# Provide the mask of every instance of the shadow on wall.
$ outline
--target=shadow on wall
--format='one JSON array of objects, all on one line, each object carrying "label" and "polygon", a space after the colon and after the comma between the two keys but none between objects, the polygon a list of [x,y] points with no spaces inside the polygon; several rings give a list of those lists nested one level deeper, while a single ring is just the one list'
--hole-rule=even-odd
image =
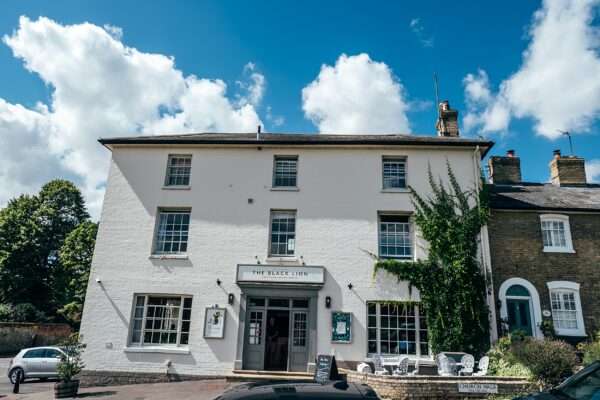
[{"label": "shadow on wall", "polygon": [[[231,344],[236,342],[234,338],[238,335],[238,324],[231,312],[231,308],[235,308],[237,304],[239,309],[239,301],[236,301],[232,307],[227,307],[227,310],[225,324],[225,336],[223,339],[213,338],[205,338],[203,339],[210,349],[214,357],[220,362],[228,362],[233,363],[236,357],[236,346]],[[202,325],[204,325],[204,311],[201,317]],[[203,332],[196,332],[199,334],[203,334]],[[205,361],[210,362],[210,359]]]}]

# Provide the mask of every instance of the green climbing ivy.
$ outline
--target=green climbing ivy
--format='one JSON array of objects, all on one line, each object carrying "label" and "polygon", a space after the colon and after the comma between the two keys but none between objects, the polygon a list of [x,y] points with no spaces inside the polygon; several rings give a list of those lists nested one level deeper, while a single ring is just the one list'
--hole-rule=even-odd
[{"label": "green climbing ivy", "polygon": [[429,243],[428,259],[414,262],[408,262],[389,259],[377,259],[374,271],[384,270],[394,275],[400,280],[407,281],[419,290],[422,304],[426,310],[429,338],[434,354],[443,351],[463,351],[477,355],[483,354],[489,348],[489,338],[488,307],[486,303],[486,284],[478,259],[478,240],[481,229],[487,222],[489,211],[485,189],[479,193],[475,190],[463,191],[458,183],[449,163],[447,162],[448,177],[450,185],[447,189],[441,179],[436,182],[429,167],[429,181],[433,195],[425,198],[409,187],[415,210],[415,221],[423,236]]}]

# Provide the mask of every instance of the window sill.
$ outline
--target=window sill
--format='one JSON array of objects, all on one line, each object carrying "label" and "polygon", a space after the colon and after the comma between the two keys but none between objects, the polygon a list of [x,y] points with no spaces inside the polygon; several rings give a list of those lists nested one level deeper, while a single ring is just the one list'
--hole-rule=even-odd
[{"label": "window sill", "polygon": [[288,257],[282,256],[270,256],[265,259],[267,264],[274,263],[298,263],[299,261],[298,257],[292,256]]},{"label": "window sill", "polygon": [[185,260],[189,259],[188,255],[184,254],[154,254],[149,256],[149,259],[154,259],[163,260],[170,259],[181,260]]},{"label": "window sill", "polygon": [[124,352],[129,353],[155,353],[176,354],[190,354],[190,351],[188,347],[171,348],[169,347],[153,347],[145,346],[143,347],[128,347],[124,348]]},{"label": "window sill", "polygon": [[577,337],[587,337],[587,335],[584,331],[576,330],[563,330],[555,329],[555,334],[558,336]]},{"label": "window sill", "polygon": [[298,192],[300,189],[298,187],[272,187],[271,186],[270,191],[281,191]]},{"label": "window sill", "polygon": [[575,250],[566,248],[545,248],[544,247],[543,252],[548,253],[561,253],[574,254],[576,253]]},{"label": "window sill", "polygon": [[385,188],[381,190],[381,193],[410,193],[410,190],[407,188]]},{"label": "window sill", "polygon": [[174,185],[172,186],[164,186],[163,185],[162,190],[191,190],[191,186],[187,185],[188,186],[182,186]]}]

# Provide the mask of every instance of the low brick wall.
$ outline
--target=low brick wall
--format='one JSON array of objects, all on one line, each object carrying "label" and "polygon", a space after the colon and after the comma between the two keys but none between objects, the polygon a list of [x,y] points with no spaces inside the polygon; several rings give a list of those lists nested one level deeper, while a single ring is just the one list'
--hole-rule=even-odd
[{"label": "low brick wall", "polygon": [[103,386],[112,386],[138,384],[151,383],[161,383],[185,381],[195,380],[218,381],[226,381],[223,376],[184,375],[173,373],[151,373],[137,372],[115,371],[105,371],[85,370],[79,374],[80,384],[82,387]]},{"label": "low brick wall", "polygon": [[[342,370],[349,382],[365,383],[374,389],[381,398],[393,400],[420,400],[431,399],[435,400],[458,399],[485,399],[490,396],[494,397],[515,395],[531,391],[531,384],[522,378],[506,377],[457,377],[423,376],[394,377],[390,376],[376,376],[372,374],[364,374],[349,370]],[[468,384],[497,384],[498,394],[473,393],[460,393],[458,389],[459,383]]]},{"label": "low brick wall", "polygon": [[67,338],[72,332],[71,327],[67,324],[39,323],[3,323],[0,323],[0,355],[15,355],[23,348],[40,346],[55,345]]}]

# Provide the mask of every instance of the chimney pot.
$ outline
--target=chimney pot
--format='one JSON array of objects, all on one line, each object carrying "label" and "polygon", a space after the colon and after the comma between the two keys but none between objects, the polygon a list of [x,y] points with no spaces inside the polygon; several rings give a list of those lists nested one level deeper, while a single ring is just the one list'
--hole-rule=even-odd
[{"label": "chimney pot", "polygon": [[553,154],[555,158],[560,158],[561,156],[561,150],[559,149],[557,149],[553,151]]},{"label": "chimney pot", "polygon": [[438,136],[453,137],[459,137],[458,116],[458,111],[450,107],[449,103],[446,99],[438,104],[438,118],[436,122],[436,129],[438,133]]},{"label": "chimney pot", "polygon": [[515,155],[515,150],[511,149],[509,150],[507,150],[507,156],[510,157],[514,157]]}]

